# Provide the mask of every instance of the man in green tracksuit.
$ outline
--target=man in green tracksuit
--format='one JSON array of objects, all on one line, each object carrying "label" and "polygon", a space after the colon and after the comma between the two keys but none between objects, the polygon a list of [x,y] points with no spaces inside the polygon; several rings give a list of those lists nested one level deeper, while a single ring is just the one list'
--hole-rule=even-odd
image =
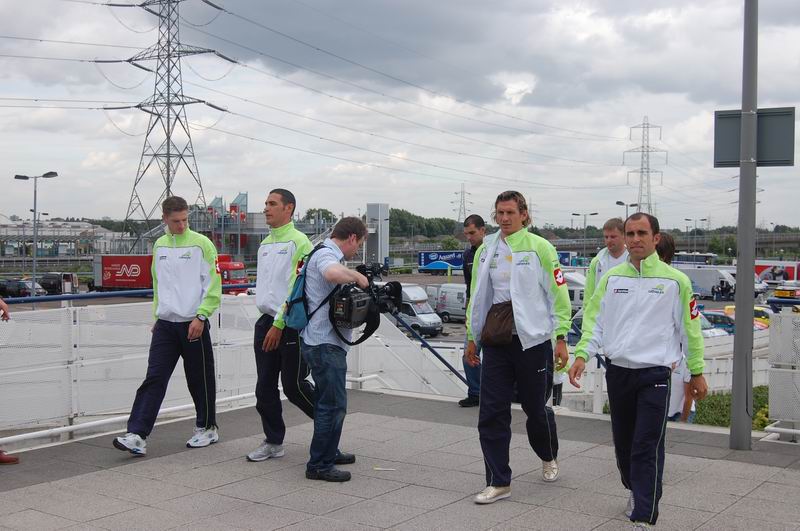
[{"label": "man in green tracksuit", "polygon": [[214,362],[208,320],[219,306],[221,298],[221,281],[217,265],[217,250],[207,237],[188,229],[188,203],[182,198],[173,195],[162,202],[163,220],[166,226],[166,233],[156,241],[153,250],[152,274],[154,296],[153,305],[156,321],[153,327],[146,378],[137,391],[125,435],[114,439],[113,443],[116,448],[140,457],[146,454],[146,439],[152,430],[165,395],[170,377],[179,359],[183,358],[187,384],[196,409],[196,424],[193,435],[186,443],[189,448],[205,447],[219,440],[215,415],[216,394]]},{"label": "man in green tracksuit", "polygon": [[704,348],[698,309],[692,295],[691,282],[685,274],[661,261],[655,249],[660,239],[658,219],[646,213],[635,213],[625,222],[625,238],[629,256],[626,262],[610,269],[601,280],[585,311],[581,339],[575,351],[576,360],[569,371],[570,382],[576,386],[589,358],[601,352],[606,356],[608,395],[616,457],[623,485],[631,491],[626,513],[634,524],[634,529],[646,529],[657,522],[665,455],[665,437],[672,369],[682,358],[682,348],[687,352],[687,364],[691,374],[690,389],[693,400],[703,399],[708,389],[704,377]]}]

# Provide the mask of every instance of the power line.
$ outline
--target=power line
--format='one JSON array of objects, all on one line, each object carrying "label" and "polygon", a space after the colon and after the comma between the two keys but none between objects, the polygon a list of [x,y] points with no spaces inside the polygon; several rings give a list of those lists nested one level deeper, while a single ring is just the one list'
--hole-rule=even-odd
[{"label": "power line", "polygon": [[400,83],[413,87],[438,97],[443,97],[470,107],[541,127],[592,137],[591,139],[567,137],[576,140],[606,140],[623,141],[628,139],[565,128],[523,118],[493,109],[481,106],[423,86],[350,59],[305,41],[252,19],[231,11],[208,0],[200,0],[204,3],[234,17],[299,44],[352,65],[358,67]]},{"label": "power line", "polygon": [[141,50],[143,47],[136,46],[120,45],[104,43],[93,43],[78,41],[59,40],[25,37],[6,35],[0,35],[0,39],[15,40],[36,42],[75,45],[113,48],[130,49]]}]

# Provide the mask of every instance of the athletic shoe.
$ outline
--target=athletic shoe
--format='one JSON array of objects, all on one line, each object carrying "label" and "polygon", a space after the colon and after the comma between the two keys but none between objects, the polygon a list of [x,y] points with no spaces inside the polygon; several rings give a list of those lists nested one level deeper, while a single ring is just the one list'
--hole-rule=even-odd
[{"label": "athletic shoe", "polygon": [[466,408],[479,406],[479,396],[468,395],[467,397],[459,401],[458,406]]},{"label": "athletic shoe", "polygon": [[218,431],[216,427],[213,426],[208,428],[196,427],[194,429],[194,435],[187,441],[186,446],[190,448],[200,448],[209,446],[211,444],[216,443],[219,439]]},{"label": "athletic shoe", "polygon": [[253,462],[260,462],[272,458],[284,457],[285,453],[283,445],[268,443],[265,439],[264,442],[256,449],[247,455],[247,460]]},{"label": "athletic shoe", "polygon": [[630,492],[629,498],[628,500],[627,507],[624,514],[629,518],[631,517],[634,509],[634,497],[632,492]]},{"label": "athletic shoe", "polygon": [[558,477],[559,471],[557,460],[553,460],[548,462],[543,461],[542,464],[543,465],[542,472],[542,479],[546,482],[552,482],[556,481]]},{"label": "athletic shoe", "polygon": [[479,504],[490,504],[502,499],[507,498],[511,496],[511,486],[488,486],[481,492],[475,496],[474,503]]},{"label": "athletic shoe", "polygon": [[320,480],[330,482],[345,482],[351,480],[351,473],[346,471],[339,470],[335,468],[324,471],[306,470],[305,475],[307,479],[316,480]]},{"label": "athletic shoe", "polygon": [[0,450],[0,465],[11,465],[19,463],[19,457],[11,455],[5,453],[4,451]]},{"label": "athletic shoe", "polygon": [[639,531],[648,530],[654,527],[649,524],[645,522],[635,522],[633,525],[632,529],[635,531]]},{"label": "athletic shoe", "polygon": [[138,457],[146,455],[146,442],[140,435],[128,432],[125,436],[117,437],[113,440],[114,447],[120,450],[129,452]]}]

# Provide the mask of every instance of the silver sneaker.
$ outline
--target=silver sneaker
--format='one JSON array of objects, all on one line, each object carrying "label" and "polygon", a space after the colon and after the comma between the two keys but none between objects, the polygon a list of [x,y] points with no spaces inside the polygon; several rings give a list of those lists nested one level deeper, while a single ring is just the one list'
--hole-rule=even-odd
[{"label": "silver sneaker", "polygon": [[475,496],[474,501],[477,504],[490,504],[502,499],[507,498],[511,496],[511,486],[503,486],[499,487],[495,486],[488,486],[481,492]]},{"label": "silver sneaker", "polygon": [[187,441],[186,446],[190,448],[199,448],[206,447],[219,441],[218,429],[213,426],[209,428],[195,427],[193,436]]},{"label": "silver sneaker", "polygon": [[283,457],[285,453],[283,445],[269,443],[265,440],[257,449],[247,455],[247,460],[253,462],[260,462],[272,458],[276,458]]},{"label": "silver sneaker", "polygon": [[129,452],[135,456],[140,457],[146,455],[146,442],[142,437],[137,434],[127,432],[125,436],[116,437],[113,441],[114,447],[120,450]]},{"label": "silver sneaker", "polygon": [[634,497],[632,492],[631,491],[629,497],[626,508],[625,513],[624,513],[626,517],[630,518],[634,510]]},{"label": "silver sneaker", "polygon": [[556,481],[558,477],[559,471],[557,460],[553,460],[548,462],[544,461],[542,463],[542,477],[543,481],[548,482],[552,482]]},{"label": "silver sneaker", "polygon": [[642,531],[652,529],[653,526],[645,522],[635,522],[632,527],[633,531]]}]

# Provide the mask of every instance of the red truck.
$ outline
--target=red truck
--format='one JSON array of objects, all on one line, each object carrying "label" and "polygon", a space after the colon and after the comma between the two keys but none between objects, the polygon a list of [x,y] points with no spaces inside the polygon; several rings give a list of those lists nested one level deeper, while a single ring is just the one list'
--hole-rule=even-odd
[{"label": "red truck", "polygon": [[[95,255],[93,263],[94,282],[90,289],[96,291],[114,291],[140,289],[152,289],[152,278],[151,271],[152,255]],[[248,280],[243,262],[233,261],[231,255],[218,255],[218,268],[222,278],[222,285],[241,284],[247,284]],[[239,289],[226,290],[226,293],[236,294],[246,292],[245,288]]]}]

